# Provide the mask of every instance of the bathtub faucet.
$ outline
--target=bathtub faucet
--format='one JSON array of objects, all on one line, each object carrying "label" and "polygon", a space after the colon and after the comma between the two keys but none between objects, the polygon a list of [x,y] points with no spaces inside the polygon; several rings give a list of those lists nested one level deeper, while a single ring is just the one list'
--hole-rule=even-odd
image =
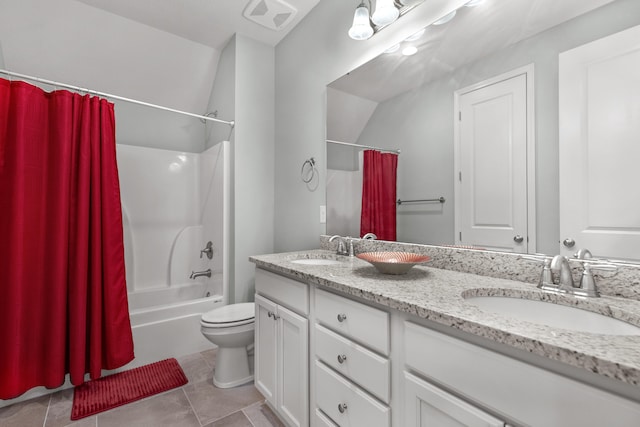
[{"label": "bathtub faucet", "polygon": [[190,274],[190,279],[195,279],[198,277],[205,276],[210,278],[212,274],[212,270],[210,269],[208,269],[204,271],[192,271],[191,276]]}]

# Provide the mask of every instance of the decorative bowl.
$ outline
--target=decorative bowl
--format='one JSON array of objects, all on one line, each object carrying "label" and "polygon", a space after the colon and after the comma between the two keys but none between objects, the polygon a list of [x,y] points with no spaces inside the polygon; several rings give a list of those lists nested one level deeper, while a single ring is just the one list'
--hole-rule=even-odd
[{"label": "decorative bowl", "polygon": [[368,262],[374,266],[380,273],[398,275],[407,273],[414,265],[428,262],[431,258],[428,256],[405,252],[367,252],[356,255],[358,258]]}]

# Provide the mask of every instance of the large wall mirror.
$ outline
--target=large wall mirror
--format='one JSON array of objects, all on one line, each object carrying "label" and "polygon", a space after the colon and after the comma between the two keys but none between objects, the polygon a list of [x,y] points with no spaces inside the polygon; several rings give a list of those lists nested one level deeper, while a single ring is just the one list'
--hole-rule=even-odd
[{"label": "large wall mirror", "polygon": [[[397,169],[397,198],[408,202],[396,205],[397,241],[438,245],[465,245],[492,250],[569,255],[586,246],[598,257],[640,261],[640,166],[640,2],[636,0],[486,0],[473,7],[463,7],[413,37],[328,85],[327,92],[327,141],[327,170],[327,234],[360,235],[361,176],[363,147],[400,151]],[[413,55],[405,55],[409,45],[418,49]],[[571,224],[583,225],[583,230],[569,230]],[[609,237],[624,234],[624,239],[601,238],[608,233]],[[574,201],[574,194],[585,196]]]}]

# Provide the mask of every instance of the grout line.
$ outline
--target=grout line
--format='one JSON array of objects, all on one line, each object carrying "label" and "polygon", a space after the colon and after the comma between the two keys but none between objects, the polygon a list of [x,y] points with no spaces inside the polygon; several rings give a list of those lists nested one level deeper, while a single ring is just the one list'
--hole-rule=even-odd
[{"label": "grout line", "polygon": [[253,421],[244,410],[249,407],[254,406],[252,405],[249,406],[244,408],[241,411],[247,419],[251,425],[252,427],[256,427],[256,426]]},{"label": "grout line", "polygon": [[191,408],[191,409],[196,417],[197,420],[201,427],[204,426],[204,425],[200,417],[194,407],[185,390],[185,386],[182,386],[181,389]]},{"label": "grout line", "polygon": [[49,394],[49,397],[47,406],[47,410],[45,414],[45,416],[43,422],[43,427],[47,426],[46,425],[46,422],[48,417],[49,411],[51,404],[52,394]]}]

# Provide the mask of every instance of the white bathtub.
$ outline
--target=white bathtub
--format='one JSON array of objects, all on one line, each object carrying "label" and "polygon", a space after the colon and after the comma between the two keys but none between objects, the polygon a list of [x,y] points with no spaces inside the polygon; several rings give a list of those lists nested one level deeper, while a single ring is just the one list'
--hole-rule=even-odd
[{"label": "white bathtub", "polygon": [[130,309],[130,314],[134,343],[135,360],[118,370],[124,370],[172,357],[178,357],[214,348],[213,344],[204,338],[200,331],[200,319],[202,314],[225,304],[223,297],[219,295],[214,295],[209,297],[150,307]]}]

